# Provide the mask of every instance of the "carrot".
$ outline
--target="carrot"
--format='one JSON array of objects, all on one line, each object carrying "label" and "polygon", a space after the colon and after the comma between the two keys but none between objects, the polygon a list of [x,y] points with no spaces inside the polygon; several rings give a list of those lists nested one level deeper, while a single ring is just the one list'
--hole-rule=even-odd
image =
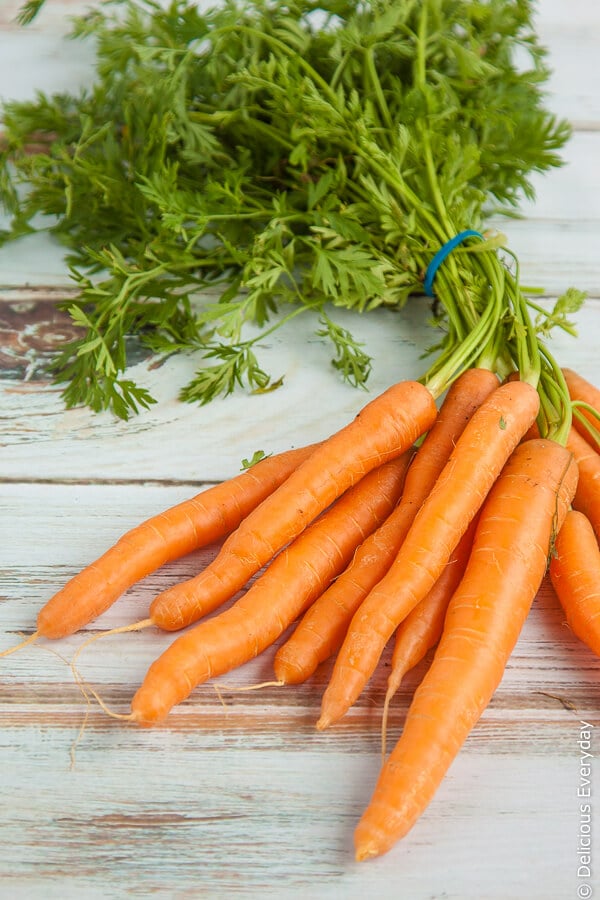
[{"label": "carrot", "polygon": [[395,642],[387,684],[382,720],[382,755],[385,755],[385,738],[387,727],[389,704],[399,688],[405,674],[422,660],[428,651],[438,643],[442,633],[447,609],[452,596],[459,584],[465,571],[471,550],[478,517],[472,522],[448,560],[442,573],[429,592],[399,625],[395,635]]},{"label": "carrot", "polygon": [[256,656],[276,640],[285,629],[323,590],[333,577],[347,565],[359,542],[381,522],[399,498],[409,457],[405,454],[368,474],[349,490],[291,544],[278,555],[262,575],[240,599],[225,611],[199,624],[175,640],[151,666],[132,702],[132,718],[141,724],[149,724],[162,720],[173,706],[187,697],[195,687],[210,677],[224,673]]},{"label": "carrot", "polygon": [[284,546],[292,540],[325,508],[372,469],[405,452],[423,432],[431,426],[437,413],[434,398],[424,385],[409,381],[394,385],[364,407],[352,422],[330,437],[274,492],[249,515],[226,541],[214,561],[196,577],[185,581],[157,596],[150,607],[150,619],[163,630],[179,630],[220,606],[238,590]]},{"label": "carrot", "polygon": [[248,470],[223,483],[207,489],[193,497],[147,520],[126,533],[105,553],[75,576],[43,606],[37,617],[37,634],[50,639],[62,638],[77,631],[108,609],[125,590],[164,564],[214,542],[236,528],[244,517],[279,486],[319,445],[314,444],[263,459]]},{"label": "carrot", "polygon": [[584,437],[596,452],[600,453],[600,390],[574,371],[568,368],[563,368],[562,372],[566,382],[570,397],[574,405],[573,423],[578,432]]},{"label": "carrot", "polygon": [[600,656],[600,550],[593,528],[584,514],[575,510],[569,510],[556,539],[555,550],[549,569],[552,584],[566,615],[567,623],[574,633],[596,654]]},{"label": "carrot", "polygon": [[596,536],[600,541],[600,456],[575,429],[571,428],[567,442],[567,446],[576,459],[579,469],[579,481],[577,490],[573,503],[573,507],[587,516],[595,532]]},{"label": "carrot", "polygon": [[355,831],[356,859],[363,860],[382,854],[407,833],[428,805],[456,754],[488,704],[500,680],[545,573],[552,540],[564,520],[577,483],[577,466],[568,450],[551,440],[534,440],[521,444],[513,453],[483,507],[466,572],[449,605],[443,634],[431,665],[415,693],[399,741],[383,767],[371,799]]},{"label": "carrot", "polygon": [[388,572],[365,599],[355,614],[336,660],[329,684],[324,694],[318,728],[323,729],[343,716],[359,695],[375,669],[384,647],[398,625],[434,585],[454,549],[476,515],[506,460],[536,417],[539,407],[539,394],[530,384],[521,381],[501,384],[474,414],[457,443],[432,492],[417,514],[394,562]]},{"label": "carrot", "polygon": [[386,521],[361,544],[348,567],[318,599],[309,608],[289,638],[278,650],[274,659],[274,673],[277,680],[287,684],[300,684],[312,676],[320,664],[336,653],[342,644],[352,617],[371,589],[387,572],[412,521],[412,508],[401,503],[390,515]]},{"label": "carrot", "polygon": [[498,378],[490,369],[472,368],[465,371],[450,387],[435,422],[426,437],[407,474],[403,494],[403,502],[411,502],[414,507],[420,507],[430,492],[453,450],[458,439],[473,416],[482,404],[499,386]]},{"label": "carrot", "polygon": [[320,663],[336,652],[342,643],[353,615],[367,594],[387,572],[397,553],[418,510],[432,489],[458,438],[475,411],[498,385],[498,379],[489,369],[475,369],[466,370],[451,386],[435,421],[409,468],[401,501],[385,522],[359,547],[350,565],[321,597],[310,607],[290,638],[278,651],[274,660],[275,678],[288,684],[302,683],[312,675]]}]

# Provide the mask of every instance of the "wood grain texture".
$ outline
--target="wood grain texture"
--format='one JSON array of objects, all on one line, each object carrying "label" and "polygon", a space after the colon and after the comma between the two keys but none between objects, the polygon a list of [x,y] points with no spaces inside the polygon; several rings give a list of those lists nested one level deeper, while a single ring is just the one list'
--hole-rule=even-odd
[{"label": "wood grain texture", "polygon": [[[379,764],[379,728],[389,653],[356,706],[338,726],[321,734],[314,729],[329,663],[304,686],[241,692],[235,689],[271,678],[274,648],[234,673],[199,688],[160,727],[145,730],[111,719],[94,703],[88,705],[67,663],[85,638],[143,617],[156,593],[199,570],[217,549],[213,546],[167,566],[134,587],[86,631],[58,643],[42,642],[0,661],[0,896],[20,900],[122,898],[272,898],[456,900],[566,900],[577,895],[581,720],[595,724],[592,802],[595,857],[591,887],[600,892],[600,661],[570,633],[550,585],[543,585],[495,696],[423,818],[393,852],[370,864],[352,862],[352,832],[373,787]],[[192,357],[170,360],[159,369],[152,357],[137,356],[132,374],[153,391],[160,402],[127,425],[83,410],[65,411],[43,365],[69,323],[54,304],[74,294],[58,248],[41,235],[0,251],[0,652],[33,629],[38,609],[65,581],[141,520],[240,470],[240,461],[258,449],[275,451],[320,439],[350,420],[370,396],[341,384],[329,364],[328,350],[302,318],[260,350],[261,360],[274,375],[285,375],[284,389],[257,398],[238,394],[203,409],[178,403],[177,392],[199,362]],[[584,0],[539,0],[539,32],[550,51],[552,107],[576,129],[563,168],[537,180],[536,202],[523,205],[523,220],[494,220],[520,258],[523,282],[544,287],[546,304],[572,283],[590,293],[578,318],[580,340],[557,334],[550,347],[559,360],[600,385],[600,178],[596,162],[600,154],[600,6]],[[64,39],[65,13],[86,8],[76,0],[48,0],[40,20],[24,32],[13,24],[21,0],[0,3],[0,96],[26,97],[39,85],[60,90],[90,77],[90,55]],[[376,359],[370,389],[374,393],[426,367],[420,356],[430,341],[427,304],[415,303],[402,314],[380,311],[361,318],[340,316]],[[106,638],[86,648],[79,661],[80,674],[117,711],[125,712],[146,668],[172,637],[152,630]],[[406,677],[390,715],[390,739],[397,735],[425,662]]]}]

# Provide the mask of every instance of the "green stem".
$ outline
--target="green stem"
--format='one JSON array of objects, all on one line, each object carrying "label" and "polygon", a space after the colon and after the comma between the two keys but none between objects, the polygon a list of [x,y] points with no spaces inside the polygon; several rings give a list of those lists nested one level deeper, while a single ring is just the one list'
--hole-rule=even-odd
[{"label": "green stem", "polygon": [[[448,219],[446,206],[440,191],[432,152],[429,129],[421,124],[419,130],[422,143],[429,184],[433,199],[434,205],[450,239],[453,235],[452,227]],[[421,91],[428,108],[427,81],[427,56],[426,51],[428,28],[427,5],[423,4],[417,37],[414,82]]]},{"label": "green stem", "polygon": [[278,329],[282,327],[302,313],[312,309],[314,312],[314,307],[304,305],[296,307],[290,312],[267,329],[255,337],[245,342],[246,346],[250,347],[263,340]]},{"label": "green stem", "polygon": [[383,155],[379,146],[373,142],[359,139],[352,149],[374,172],[380,176],[387,186],[394,190],[405,203],[407,211],[416,213],[430,229],[434,237],[442,244],[447,240],[445,230],[441,228],[437,218],[433,214],[424,204],[423,199],[418,197],[415,193],[398,174],[397,168],[391,166],[391,160],[386,157],[385,162],[380,159]]},{"label": "green stem", "polygon": [[[572,416],[580,423],[596,444],[600,444],[600,412],[590,405],[581,401],[572,401]],[[593,415],[598,421],[598,427],[594,426],[588,417],[583,414],[580,410],[584,410]]]},{"label": "green stem", "polygon": [[[443,227],[441,244],[450,239],[457,233],[449,219],[445,202],[441,193],[432,151],[429,128],[422,123],[416,122],[420,137],[425,163],[426,172],[433,203]],[[428,24],[427,7],[424,3],[419,24],[416,47],[416,57],[414,71],[414,83],[420,90],[428,108],[429,106],[427,88],[427,46]],[[455,259],[451,257],[447,262],[455,282],[460,281]]]},{"label": "green stem", "polygon": [[[294,148],[295,144],[291,141],[285,138],[279,131],[260,119],[253,116],[242,117],[242,112],[248,112],[250,108],[244,107],[243,109],[232,111],[231,116],[227,117],[230,121],[241,120],[242,125],[250,125],[253,130],[261,133],[269,139],[274,141],[281,146],[290,151]],[[224,124],[230,124],[224,118],[221,110],[214,113],[204,113],[200,111],[192,111],[188,113],[190,120],[200,124],[209,124],[213,127],[217,128]]]},{"label": "green stem", "polygon": [[[576,328],[563,318],[555,316],[550,312],[534,302],[529,298],[527,298],[527,305],[533,310],[543,316],[545,321],[555,326],[560,328],[571,336],[576,338],[578,336]],[[526,292],[523,287],[523,292]]]},{"label": "green stem", "polygon": [[481,352],[482,347],[486,347],[493,338],[497,328],[498,318],[498,303],[495,295],[491,302],[487,305],[476,326],[465,339],[456,346],[443,355],[443,359],[437,361],[420,380],[424,382],[435,398],[440,396],[455,379],[467,368],[474,364]]},{"label": "green stem", "polygon": [[537,387],[541,372],[541,366],[540,347],[535,329],[529,315],[527,304],[520,288],[520,269],[519,262],[514,253],[504,247],[502,251],[512,258],[515,266],[515,275],[507,277],[507,290],[515,318],[515,331],[516,359],[521,379]]},{"label": "green stem", "polygon": [[378,106],[383,120],[388,130],[393,133],[394,127],[394,123],[390,113],[376,68],[374,56],[374,48],[372,44],[366,51],[366,63],[369,80],[374,91]]},{"label": "green stem", "polygon": [[352,50],[347,50],[338,64],[334,72],[330,82],[330,86],[332,90],[336,89],[345,69],[346,65],[352,56]]},{"label": "green stem", "polygon": [[539,390],[546,418],[545,422],[541,422],[547,437],[565,446],[568,438],[572,423],[572,408],[568,388],[561,368],[553,356],[544,345],[538,341],[538,349],[542,365]]}]

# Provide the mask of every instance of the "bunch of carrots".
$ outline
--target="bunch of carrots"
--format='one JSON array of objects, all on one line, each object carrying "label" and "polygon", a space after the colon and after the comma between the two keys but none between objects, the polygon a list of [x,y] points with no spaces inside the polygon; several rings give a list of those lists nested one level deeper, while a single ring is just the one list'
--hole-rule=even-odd
[{"label": "bunch of carrots", "polygon": [[[227,536],[214,560],[200,574],[156,596],[145,619],[112,631],[129,631],[152,625],[169,632],[185,629],[150,667],[124,718],[144,727],[161,721],[200,684],[249,661],[275,642],[295,622],[295,629],[274,655],[275,679],[284,686],[306,681],[323,661],[337,653],[316,728],[325,729],[341,719],[362,692],[389,641],[395,639],[384,714],[405,673],[436,646],[432,661],[412,699],[400,739],[384,761],[374,793],[355,831],[356,858],[361,861],[388,851],[418,820],[498,685],[532,603],[548,570],[572,630],[600,655],[600,391],[572,371],[552,369],[556,381],[542,376],[543,386],[530,384],[517,370],[501,380],[490,367],[468,365],[451,382],[439,406],[430,382],[406,381],[394,385],[366,405],[352,422],[320,443],[266,458],[227,482],[211,488],[136,527],[68,583],[39,612],[36,631],[26,640],[69,636],[104,612],[127,588],[163,564]],[[226,604],[259,571],[251,587],[232,605]],[[558,408],[563,413],[552,425],[549,410]],[[567,401],[556,401],[559,390],[566,391]]]},{"label": "bunch of carrots", "polygon": [[[437,24],[423,3],[414,40],[410,130],[390,116],[384,91],[375,89],[368,116],[384,115],[374,134],[338,105],[338,94],[318,76],[311,94],[308,69],[302,65],[303,93],[341,133],[340,160],[352,152],[359,177],[350,199],[369,210],[368,221],[390,220],[390,244],[400,240],[393,266],[414,245],[417,263],[400,274],[420,283],[435,300],[436,319],[443,327],[435,361],[421,378],[396,384],[367,404],[352,422],[320,443],[264,459],[241,474],[139,525],[67,584],[39,612],[36,631],[24,642],[70,636],[102,613],[128,588],[163,564],[225,537],[220,551],[202,572],[156,596],[145,619],[112,631],[130,631],[150,626],[181,633],[151,666],[123,718],[145,727],[161,721],[200,684],[254,658],[296,625],[274,656],[274,677],[282,686],[305,682],[325,659],[336,656],[316,727],[324,730],[340,720],[361,694],[389,641],[395,641],[382,721],[404,675],[435,646],[432,662],[412,698],[400,739],[384,761],[374,793],[355,830],[356,859],[363,860],[383,854],[412,827],[427,806],[457,753],[492,697],[547,571],[573,631],[600,655],[600,390],[559,366],[543,340],[554,326],[572,330],[565,313],[576,310],[584,296],[571,289],[549,314],[522,294],[517,260],[501,245],[502,237],[475,232],[478,202],[462,177],[458,189],[452,178],[454,135],[446,131],[445,94],[438,94],[439,75],[428,79]],[[286,50],[285,72],[294,53],[279,37],[270,44]],[[389,149],[376,140],[391,123]],[[467,172],[484,161],[469,154]],[[241,598],[229,603],[254,578]],[[349,56],[334,70],[341,75]]]}]

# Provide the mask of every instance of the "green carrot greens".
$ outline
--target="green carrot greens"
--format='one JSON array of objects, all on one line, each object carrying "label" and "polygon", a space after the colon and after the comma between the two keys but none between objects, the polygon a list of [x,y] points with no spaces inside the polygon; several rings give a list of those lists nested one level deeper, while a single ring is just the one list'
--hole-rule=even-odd
[{"label": "green carrot greens", "polygon": [[[256,356],[264,336],[305,311],[313,315],[318,336],[332,341],[335,368],[352,384],[365,385],[372,362],[357,341],[334,320],[336,307],[364,313],[379,307],[401,308],[412,296],[423,294],[423,271],[439,247],[464,228],[483,230],[489,213],[512,209],[522,196],[532,196],[531,174],[557,165],[570,129],[544,108],[545,55],[532,26],[533,4],[527,0],[497,3],[492,0],[374,0],[291,0],[227,0],[204,12],[192,0],[174,0],[166,7],[148,0],[113,0],[74,20],[73,37],[89,41],[97,56],[95,82],[77,95],[39,95],[31,102],[7,102],[2,112],[5,134],[0,163],[0,196],[13,221],[0,238],[5,242],[44,228],[62,242],[80,295],[66,305],[82,336],[66,345],[51,365],[67,406],[86,404],[96,410],[110,408],[124,418],[154,399],[125,376],[128,343],[133,334],[157,355],[199,350],[202,364],[181,398],[205,403],[239,385],[262,392],[272,384]],[[516,277],[498,255],[499,238],[467,242],[453,253],[436,277],[437,357],[426,378],[439,390],[466,366],[482,360],[505,372],[517,367],[536,384],[554,367],[539,350],[536,332],[557,324],[571,328],[567,316],[582,300],[575,291],[549,318],[540,311],[533,326]],[[548,423],[564,397],[561,384],[548,403]]]}]

